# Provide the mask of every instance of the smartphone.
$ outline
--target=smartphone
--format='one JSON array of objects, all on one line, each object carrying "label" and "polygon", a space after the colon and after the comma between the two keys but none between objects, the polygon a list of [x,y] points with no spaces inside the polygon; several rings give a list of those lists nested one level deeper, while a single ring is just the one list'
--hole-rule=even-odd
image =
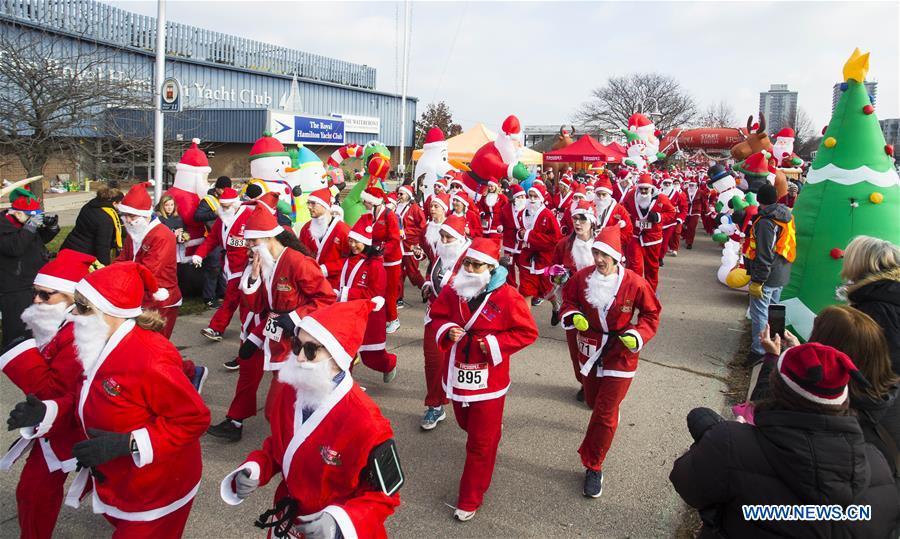
[{"label": "smartphone", "polygon": [[771,304],[768,308],[768,323],[770,327],[770,338],[774,338],[775,335],[780,335],[783,339],[785,332],[785,306],[780,304]]}]

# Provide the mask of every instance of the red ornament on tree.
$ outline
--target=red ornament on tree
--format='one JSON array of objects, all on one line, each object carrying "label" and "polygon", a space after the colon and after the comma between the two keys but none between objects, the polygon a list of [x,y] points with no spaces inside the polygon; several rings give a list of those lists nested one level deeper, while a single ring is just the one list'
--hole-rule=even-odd
[{"label": "red ornament on tree", "polygon": [[828,125],[826,124],[822,129],[821,133],[824,137],[825,132],[827,131]]},{"label": "red ornament on tree", "polygon": [[831,259],[832,258],[836,260],[842,259],[844,255],[844,251],[838,248],[833,248],[830,252]]},{"label": "red ornament on tree", "polygon": [[894,153],[894,149],[892,144],[886,144],[884,149],[886,154],[893,157]]},{"label": "red ornament on tree", "polygon": [[868,104],[863,107],[863,113],[867,115],[871,115],[875,110],[874,106],[870,104]]}]

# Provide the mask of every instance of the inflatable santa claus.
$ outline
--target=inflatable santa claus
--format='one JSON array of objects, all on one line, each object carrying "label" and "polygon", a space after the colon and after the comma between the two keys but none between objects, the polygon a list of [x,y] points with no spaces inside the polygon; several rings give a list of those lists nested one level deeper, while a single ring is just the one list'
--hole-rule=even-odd
[{"label": "inflatable santa claus", "polygon": [[504,178],[521,182],[527,179],[531,175],[525,166],[519,161],[522,132],[519,120],[516,116],[510,115],[502,124],[501,132],[495,140],[484,145],[476,151],[470,164],[471,170],[464,172],[460,177],[466,194],[477,202],[491,180],[498,182]]},{"label": "inflatable santa claus", "polygon": [[179,217],[183,218],[184,230],[191,236],[185,243],[185,257],[189,259],[204,240],[206,230],[203,222],[194,219],[194,215],[202,197],[206,195],[210,187],[208,179],[211,169],[205,152],[199,148],[200,139],[194,137],[190,146],[185,152],[177,165],[173,185],[166,193],[174,198]]}]

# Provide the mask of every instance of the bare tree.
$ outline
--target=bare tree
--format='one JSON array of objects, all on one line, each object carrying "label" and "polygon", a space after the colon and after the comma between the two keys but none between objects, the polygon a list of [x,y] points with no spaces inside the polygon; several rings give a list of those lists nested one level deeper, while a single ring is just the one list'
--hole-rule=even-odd
[{"label": "bare tree", "polygon": [[733,127],[738,124],[733,109],[728,102],[722,100],[717,103],[711,104],[701,113],[695,123],[701,127]]},{"label": "bare tree", "polygon": [[453,122],[452,113],[449,107],[444,101],[436,103],[429,103],[426,108],[422,113],[420,119],[415,122],[415,148],[421,148],[428,130],[434,127],[439,127],[447,139],[462,132],[462,126]]},{"label": "bare tree", "polygon": [[696,106],[692,97],[684,90],[676,79],[667,75],[656,73],[638,73],[617,77],[610,77],[604,86],[591,90],[592,98],[587,102],[582,104],[574,116],[575,123],[586,125],[609,137],[620,135],[619,129],[627,126],[628,118],[642,107],[645,114],[651,112],[654,106],[658,104],[660,114],[651,117],[657,127],[664,133],[673,128],[689,124],[696,116]]}]

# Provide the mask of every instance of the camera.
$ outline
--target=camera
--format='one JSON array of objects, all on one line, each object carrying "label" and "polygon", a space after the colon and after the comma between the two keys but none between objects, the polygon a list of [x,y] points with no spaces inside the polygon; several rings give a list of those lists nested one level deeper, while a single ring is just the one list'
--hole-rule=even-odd
[{"label": "camera", "polygon": [[57,226],[59,218],[57,214],[51,214],[45,213],[43,217],[43,222],[41,226],[45,228],[53,228]]}]

